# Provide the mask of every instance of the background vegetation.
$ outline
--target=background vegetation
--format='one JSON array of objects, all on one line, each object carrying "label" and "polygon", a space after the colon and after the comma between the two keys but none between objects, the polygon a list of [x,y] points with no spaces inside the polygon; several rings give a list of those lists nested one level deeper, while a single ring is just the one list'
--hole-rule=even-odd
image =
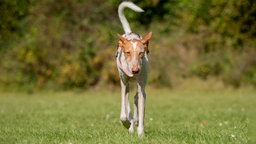
[{"label": "background vegetation", "polygon": [[[123,33],[117,14],[117,7],[121,0],[43,0],[39,1],[31,0],[1,0],[0,5],[1,16],[0,23],[0,88],[17,88],[31,90],[45,88],[61,89],[74,88],[85,88],[93,86],[101,86],[106,84],[114,86],[120,83],[114,62],[117,41],[116,33]],[[144,35],[150,31],[154,31],[150,46],[150,67],[149,84],[156,86],[166,86],[170,87],[181,83],[185,80],[195,77],[205,80],[213,78],[226,84],[238,87],[245,84],[256,86],[256,3],[252,0],[180,0],[149,0],[145,1],[133,0],[144,9],[145,13],[136,13],[129,10],[125,11],[134,32]]]}]

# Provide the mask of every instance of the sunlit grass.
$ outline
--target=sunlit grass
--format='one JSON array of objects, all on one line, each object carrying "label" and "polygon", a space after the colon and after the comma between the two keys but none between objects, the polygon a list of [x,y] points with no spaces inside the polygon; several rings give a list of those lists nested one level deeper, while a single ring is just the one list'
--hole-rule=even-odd
[{"label": "sunlit grass", "polygon": [[47,92],[31,94],[19,93],[0,93],[0,139],[1,143],[121,143],[153,143],[165,143],[180,144],[184,143],[215,144],[243,144],[248,143],[249,139],[248,134],[248,125],[250,121],[250,117],[247,113],[256,107],[253,102],[256,90],[222,90],[218,91],[210,90],[152,90],[148,89],[145,124],[145,138],[139,139],[136,133],[130,135],[125,128],[119,123],[120,99],[119,91],[79,92]]}]

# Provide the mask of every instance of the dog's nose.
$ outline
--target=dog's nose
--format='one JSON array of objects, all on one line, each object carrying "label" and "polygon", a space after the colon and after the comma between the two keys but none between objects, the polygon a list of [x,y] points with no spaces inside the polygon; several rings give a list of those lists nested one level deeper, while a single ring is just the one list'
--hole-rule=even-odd
[{"label": "dog's nose", "polygon": [[132,72],[133,74],[137,74],[139,71],[139,70],[138,66],[133,66],[132,68]]}]

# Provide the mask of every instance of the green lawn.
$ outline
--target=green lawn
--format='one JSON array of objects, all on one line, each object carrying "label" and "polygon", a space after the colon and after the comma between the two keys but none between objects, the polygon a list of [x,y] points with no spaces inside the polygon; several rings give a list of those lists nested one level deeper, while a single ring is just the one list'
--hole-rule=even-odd
[{"label": "green lawn", "polygon": [[256,107],[255,102],[256,91],[251,89],[246,89],[234,90],[230,89],[226,90],[178,90],[147,90],[147,99],[145,125],[145,138],[138,138],[137,133],[129,134],[125,128],[119,123],[120,99],[119,91],[101,91],[95,92],[91,91],[85,92],[45,92],[32,94],[20,93],[0,93],[0,143],[44,143],[64,143],[62,144],[93,143],[99,144],[114,143],[120,144],[127,143],[148,143],[155,144],[159,143],[182,144],[244,144],[249,143],[249,123],[251,122],[250,115]]}]

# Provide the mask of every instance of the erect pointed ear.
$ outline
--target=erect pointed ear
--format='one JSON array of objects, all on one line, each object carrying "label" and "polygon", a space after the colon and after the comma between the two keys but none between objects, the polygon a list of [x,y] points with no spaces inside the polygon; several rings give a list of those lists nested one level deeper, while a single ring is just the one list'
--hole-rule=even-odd
[{"label": "erect pointed ear", "polygon": [[118,46],[122,48],[123,48],[124,45],[127,41],[127,39],[126,39],[122,36],[119,34],[117,34],[118,38],[119,38],[118,42]]},{"label": "erect pointed ear", "polygon": [[149,32],[146,36],[142,38],[141,42],[146,46],[145,49],[148,54],[149,52],[149,48],[148,48],[150,37],[151,39],[152,33],[153,32]]},{"label": "erect pointed ear", "polygon": [[127,42],[127,39],[126,39],[122,36],[119,34],[117,34],[117,35],[119,39],[123,44]]},{"label": "erect pointed ear", "polygon": [[152,35],[152,32],[149,32],[146,36],[142,38],[141,42],[144,44],[147,44],[150,39]]}]

